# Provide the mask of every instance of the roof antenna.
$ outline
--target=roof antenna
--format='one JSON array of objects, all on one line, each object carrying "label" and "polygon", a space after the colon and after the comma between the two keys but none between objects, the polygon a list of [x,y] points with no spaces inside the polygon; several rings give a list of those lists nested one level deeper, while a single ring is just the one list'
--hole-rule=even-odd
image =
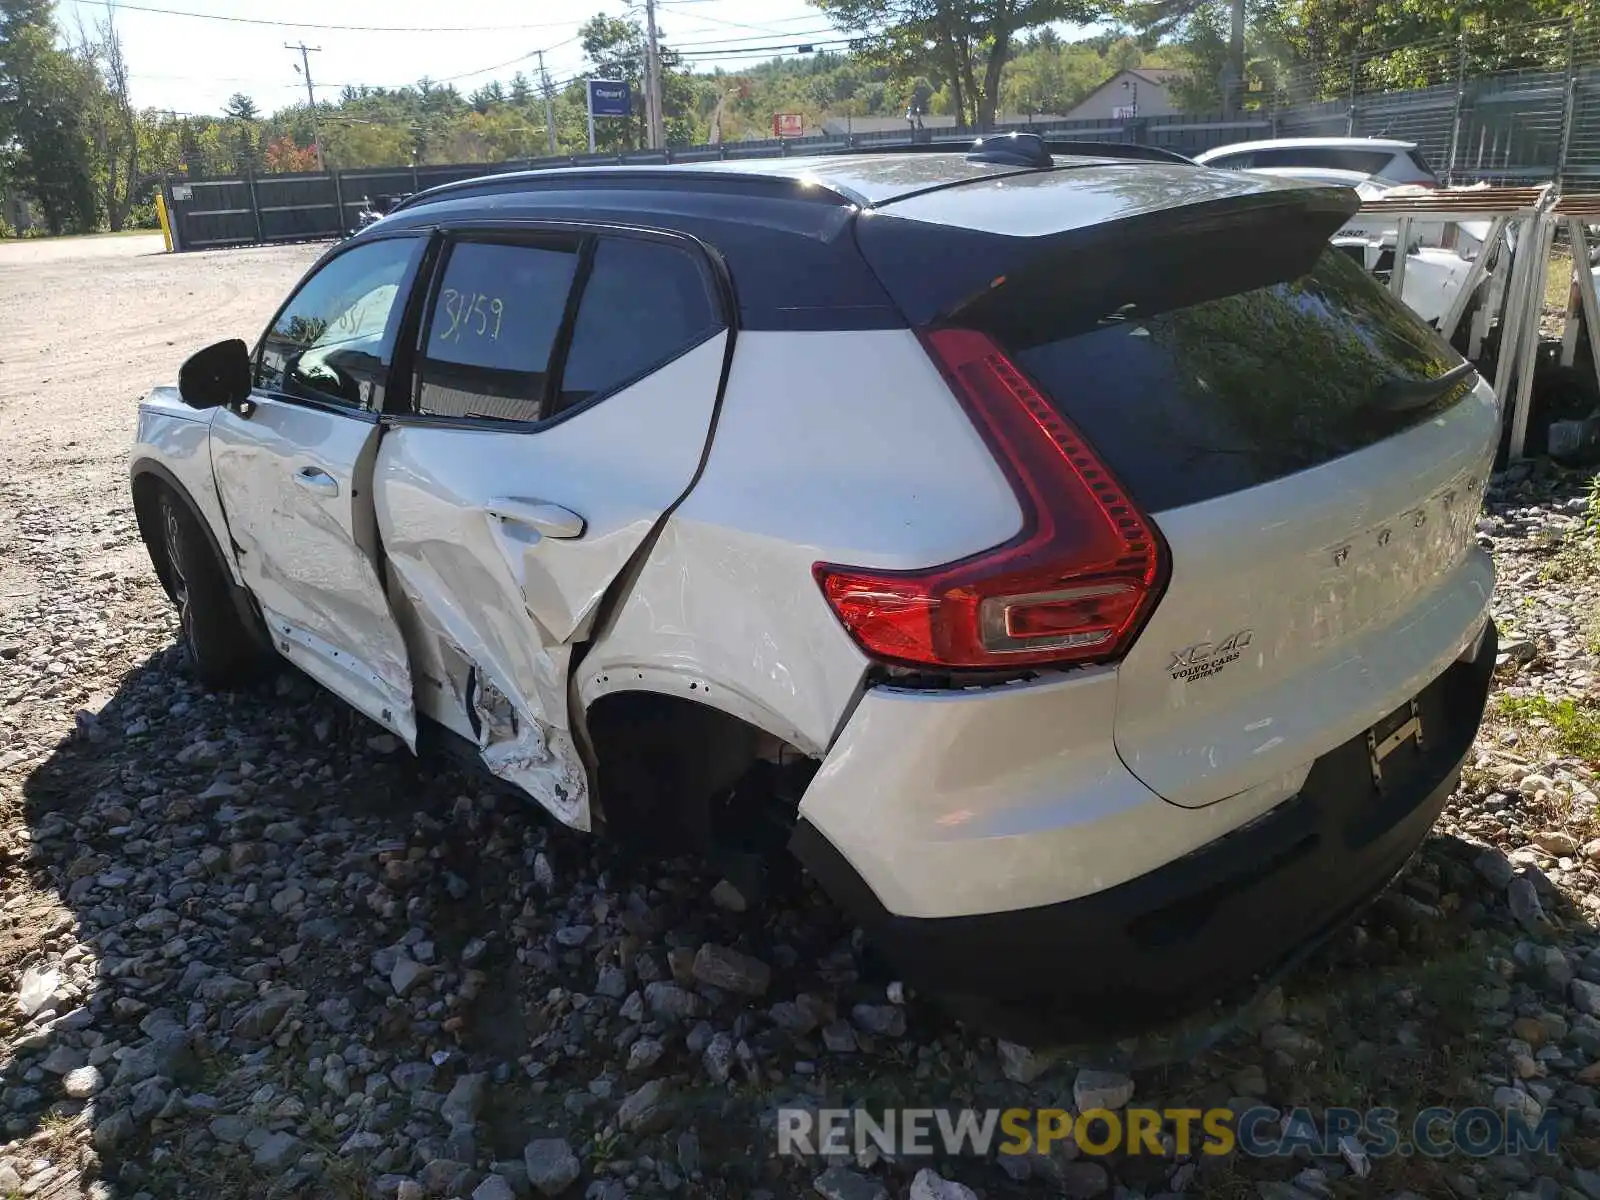
[{"label": "roof antenna", "polygon": [[976,138],[966,157],[968,161],[1043,169],[1053,168],[1055,163],[1041,136],[1033,133],[1013,132]]}]

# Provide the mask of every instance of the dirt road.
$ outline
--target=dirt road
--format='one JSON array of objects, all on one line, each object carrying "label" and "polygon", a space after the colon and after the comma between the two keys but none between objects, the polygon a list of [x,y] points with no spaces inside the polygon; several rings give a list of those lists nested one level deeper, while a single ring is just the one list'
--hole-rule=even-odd
[{"label": "dirt road", "polygon": [[[235,335],[252,342],[290,287],[324,247],[300,245],[175,256],[163,253],[160,235],[0,242],[0,439],[0,549],[17,531],[16,517],[51,509],[65,516],[120,512],[126,509],[125,466],[139,398],[150,385],[173,380],[184,357],[206,343]],[[0,613],[37,595],[40,579],[16,555],[0,552]],[[125,537],[113,562],[120,573],[138,570]]]}]

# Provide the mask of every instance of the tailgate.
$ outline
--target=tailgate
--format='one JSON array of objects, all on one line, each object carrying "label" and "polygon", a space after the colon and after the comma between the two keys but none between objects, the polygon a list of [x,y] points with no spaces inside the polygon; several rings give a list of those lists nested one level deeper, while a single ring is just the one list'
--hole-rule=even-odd
[{"label": "tailgate", "polygon": [[1289,791],[1315,758],[1368,728],[1422,690],[1467,648],[1481,630],[1494,579],[1489,557],[1475,546],[1475,525],[1499,427],[1497,406],[1487,386],[1479,384],[1469,396],[1435,419],[1358,452],[1274,482],[1155,516],[1171,550],[1171,580],[1166,596],[1120,668],[1115,738],[1122,759],[1153,791],[1179,804],[1199,806],[1287,775]]},{"label": "tailgate", "polygon": [[[1166,186],[1167,209],[1153,208],[1131,174],[1125,191],[1144,200],[1128,217],[1085,229],[1064,216],[1062,233],[1004,239],[1005,270],[933,318],[978,327],[997,340],[1081,434],[1162,533],[1171,557],[1166,593],[1119,667],[1115,740],[1124,762],[1154,791],[1177,804],[1197,807],[1256,786],[1294,786],[1314,759],[1381,720],[1444,670],[1479,635],[1492,586],[1492,566],[1475,544],[1475,525],[1500,426],[1494,394],[1434,332],[1326,240],[1346,215],[1327,189],[1217,197],[1201,185],[1186,199],[1173,172],[1145,179]],[[978,244],[964,237],[962,262],[982,260]]]}]

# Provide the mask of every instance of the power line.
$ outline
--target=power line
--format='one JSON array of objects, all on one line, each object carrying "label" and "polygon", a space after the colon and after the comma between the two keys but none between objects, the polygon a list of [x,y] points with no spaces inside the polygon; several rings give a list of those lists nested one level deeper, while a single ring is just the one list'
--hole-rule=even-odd
[{"label": "power line", "polygon": [[180,17],[283,28],[362,32],[405,33],[467,33],[496,32],[564,27],[574,23],[570,21],[497,25],[465,26],[385,26],[320,23],[237,16],[172,9],[117,1],[115,6],[118,11],[134,11]]},{"label": "power line", "polygon": [[[763,40],[756,37],[726,37],[684,42],[675,41],[663,46],[663,51],[693,66],[713,61],[805,57],[812,53],[833,53],[845,47],[854,40],[836,35],[816,40],[814,35],[834,32],[828,28],[789,31],[771,31],[765,37],[779,36],[795,40],[749,45]],[[553,44],[495,64],[429,80],[430,84],[444,85],[506,69],[577,42],[579,38],[575,35]],[[362,82],[325,82],[323,88],[389,91],[415,89],[419,81],[389,84]],[[211,82],[255,83],[253,77],[225,77],[134,73],[140,77]],[[581,81],[593,72],[581,66],[553,81],[541,65],[540,71],[552,92]],[[693,3],[701,0],[659,0],[664,3]],[[758,28],[720,20],[718,23],[745,28]],[[812,16],[782,20],[816,20]],[[810,46],[811,50],[801,51],[800,46]],[[309,61],[305,68],[309,79]],[[286,44],[292,50],[300,47]],[[316,111],[314,102],[309,106]]]},{"label": "power line", "polygon": [[[716,25],[751,30],[771,36],[789,36],[787,31],[773,28],[769,26],[757,25],[723,19],[704,13],[693,13],[695,19],[709,22]],[[785,21],[792,23],[801,20],[815,20],[816,16],[809,14],[800,17],[775,19],[774,24]],[[684,0],[670,0],[672,4],[684,2]],[[669,0],[660,0],[664,6],[669,5]]]},{"label": "power line", "polygon": [[[764,54],[775,47],[778,51],[793,50],[811,36],[811,32],[790,34],[796,41],[748,47],[745,43],[761,40],[756,38],[733,38],[686,42],[669,42],[662,48],[668,54],[697,59],[733,58],[746,57],[751,52]],[[564,47],[580,40],[574,36],[538,50],[531,51],[508,61],[443,77],[429,79],[430,84],[445,84],[501,70]],[[385,84],[346,82],[326,83],[324,87],[378,88],[393,90],[416,86],[416,80],[409,83]],[[849,39],[835,36],[810,43],[820,47],[830,47],[848,43]],[[579,69],[561,83],[565,83],[584,78],[586,71]],[[818,30],[817,33],[832,33],[832,30]]]},{"label": "power line", "polygon": [[840,35],[832,28],[818,29],[732,38],[719,38],[700,41],[680,41],[668,38],[666,48],[674,50],[689,50],[700,49],[713,50],[726,47],[731,50],[741,49],[748,43],[769,41],[775,36],[787,39],[784,44],[796,44],[815,37],[830,37],[836,40]]},{"label": "power line", "polygon": [[799,43],[791,42],[761,46],[753,46],[723,50],[685,50],[674,47],[674,51],[684,58],[700,59],[737,58],[769,52],[780,56],[785,53],[803,56],[826,51],[835,47],[847,48],[852,39],[836,38]]},{"label": "power line", "polygon": [[[530,51],[504,62],[439,78],[428,77],[429,84],[445,84],[503,69],[564,47],[578,41],[577,37],[573,36],[548,46]],[[385,84],[365,82],[336,82],[323,85],[327,87],[388,90],[398,90],[417,87],[419,79],[405,83]]]},{"label": "power line", "polygon": [[[762,47],[748,47],[746,43],[771,40],[768,34],[765,38],[754,37],[732,38],[685,42],[673,41],[664,44],[663,49],[667,54],[688,52],[697,57],[704,57],[725,49],[730,53]],[[263,82],[261,77],[223,76],[138,72],[132,72],[133,77],[177,81],[249,83]],[[501,69],[519,62],[561,49],[580,40],[575,36],[507,62],[429,81],[443,83]],[[321,84],[324,89],[350,87],[382,88],[388,90],[415,86],[415,81],[405,84],[378,84],[334,81]],[[835,33],[830,29],[794,31],[791,36],[801,41],[820,35]],[[299,88],[300,84],[295,83],[282,86]],[[832,44],[838,38],[829,38],[825,44]],[[786,47],[797,43],[784,42]]]},{"label": "power line", "polygon": [[474,76],[504,69],[535,57],[541,51],[535,50],[519,55],[512,59],[492,66],[464,72],[454,75],[442,77],[436,80],[429,79],[431,83],[448,83]]}]

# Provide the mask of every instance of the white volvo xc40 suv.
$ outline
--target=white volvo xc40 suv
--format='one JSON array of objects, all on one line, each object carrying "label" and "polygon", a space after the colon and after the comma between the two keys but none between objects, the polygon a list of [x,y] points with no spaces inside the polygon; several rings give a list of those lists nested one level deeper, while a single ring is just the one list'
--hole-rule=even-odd
[{"label": "white volvo xc40 suv", "polygon": [[575,168],[493,176],[425,191],[321,258],[254,342],[218,342],[143,399],[131,470],[137,517],[201,678],[225,686],[276,654],[411,745],[453,744],[573,828],[670,831],[706,848],[771,827],[913,981],[958,995],[1050,1004],[1090,1032],[1113,1032],[1195,1008],[1292,956],[1383,889],[1432,827],[1477,731],[1493,662],[1492,566],[1473,533],[1501,422],[1490,387],[1327,239],[1353,212],[1353,191],[1005,137],[959,152],[876,153],[649,168]]}]

